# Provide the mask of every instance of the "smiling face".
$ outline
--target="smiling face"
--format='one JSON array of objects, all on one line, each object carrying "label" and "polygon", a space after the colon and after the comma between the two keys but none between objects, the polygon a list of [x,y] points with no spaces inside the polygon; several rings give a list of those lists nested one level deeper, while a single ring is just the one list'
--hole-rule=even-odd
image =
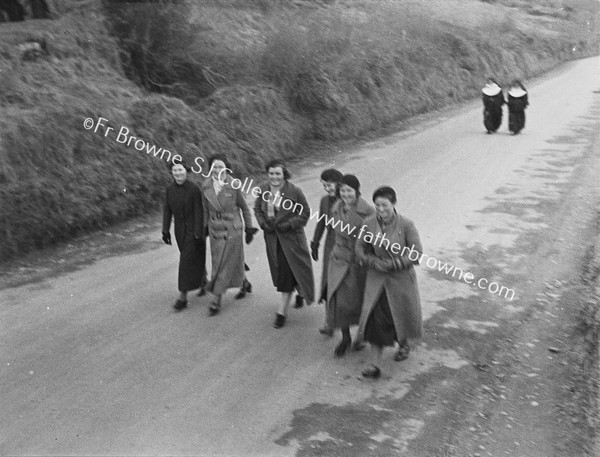
[{"label": "smiling face", "polygon": [[225,164],[222,160],[214,160],[212,163],[211,170],[211,174],[214,180],[215,179],[219,179],[219,177],[222,181],[225,177],[227,173],[226,168],[227,168]]},{"label": "smiling face", "polygon": [[394,206],[388,198],[384,197],[377,197],[374,202],[377,213],[385,222],[389,222],[392,218],[394,214]]},{"label": "smiling face", "polygon": [[336,196],[336,183],[331,181],[327,181],[321,180],[322,186],[323,184],[324,189],[328,195],[328,196],[332,197]]},{"label": "smiling face", "polygon": [[171,168],[171,172],[173,177],[175,181],[178,185],[181,185],[186,181],[187,177],[187,172],[186,168],[182,165],[180,164],[176,164]]},{"label": "smiling face", "polygon": [[268,169],[268,173],[269,181],[270,185],[274,187],[279,187],[283,184],[284,180],[284,172],[282,167],[281,166],[277,166],[275,167],[271,167]]},{"label": "smiling face", "polygon": [[350,186],[346,184],[341,184],[340,189],[340,196],[343,201],[346,205],[350,205],[355,203],[357,199],[357,193],[355,189]]}]

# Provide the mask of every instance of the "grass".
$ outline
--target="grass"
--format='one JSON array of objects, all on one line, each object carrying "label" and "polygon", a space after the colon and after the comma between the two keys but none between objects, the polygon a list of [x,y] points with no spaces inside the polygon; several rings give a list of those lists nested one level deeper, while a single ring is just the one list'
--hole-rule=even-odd
[{"label": "grass", "polygon": [[[100,227],[140,215],[158,207],[169,178],[164,162],[82,128],[83,119],[105,117],[113,128],[127,126],[136,137],[186,157],[190,162],[215,152],[227,153],[240,176],[261,173],[263,163],[269,157],[297,158],[308,140],[330,141],[362,135],[408,117],[476,96],[484,79],[491,74],[504,83],[516,77],[527,80],[567,60],[597,53],[597,2],[582,0],[489,1],[465,0],[398,1],[386,0],[289,1],[267,0],[182,0],[174,5],[136,3],[107,15],[105,5],[96,0],[56,1],[55,19],[0,24],[0,237],[0,258],[6,259]],[[40,50],[28,55],[24,49],[36,42]]]}]

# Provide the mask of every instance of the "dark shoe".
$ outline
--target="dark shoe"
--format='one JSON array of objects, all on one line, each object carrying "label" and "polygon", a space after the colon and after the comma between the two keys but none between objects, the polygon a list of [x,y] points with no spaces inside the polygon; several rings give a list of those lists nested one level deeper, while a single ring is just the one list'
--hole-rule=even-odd
[{"label": "dark shoe", "polygon": [[346,340],[342,339],[342,340],[336,347],[334,353],[336,357],[343,357],[346,351],[351,345],[351,340]]},{"label": "dark shoe", "polygon": [[381,376],[381,372],[379,368],[377,366],[373,365],[372,366],[366,369],[362,372],[362,376],[367,378],[376,379],[380,377]]},{"label": "dark shoe", "polygon": [[209,316],[213,316],[219,313],[220,311],[220,307],[216,302],[215,304],[214,302],[210,304],[209,309]]},{"label": "dark shoe", "polygon": [[357,351],[361,351],[366,348],[366,344],[360,341],[355,341],[352,347],[353,350],[359,352]]},{"label": "dark shoe", "polygon": [[198,293],[197,296],[201,297],[205,295],[206,294],[206,290],[203,286],[202,288],[200,288]]},{"label": "dark shoe", "polygon": [[294,309],[302,308],[304,305],[304,300],[302,296],[298,295],[297,294],[295,301]]},{"label": "dark shoe", "polygon": [[332,337],[334,333],[333,329],[332,329],[327,326],[325,326],[319,329],[319,333],[320,333],[329,337]]},{"label": "dark shoe", "polygon": [[247,293],[252,293],[252,286],[250,282],[246,280],[244,280],[243,284],[238,293],[236,294],[235,299],[241,299],[245,297]]},{"label": "dark shoe", "polygon": [[187,300],[182,300],[178,299],[174,305],[175,306],[173,306],[176,311],[180,311],[186,308],[187,306]]},{"label": "dark shoe", "polygon": [[285,324],[286,317],[285,316],[278,313],[276,313],[276,318],[274,324],[273,323],[274,328],[278,328],[276,329],[283,327]]},{"label": "dark shoe", "polygon": [[409,356],[410,350],[410,346],[409,348],[408,344],[404,343],[405,344],[400,345],[394,356],[394,360],[397,361],[401,361],[406,360]]}]

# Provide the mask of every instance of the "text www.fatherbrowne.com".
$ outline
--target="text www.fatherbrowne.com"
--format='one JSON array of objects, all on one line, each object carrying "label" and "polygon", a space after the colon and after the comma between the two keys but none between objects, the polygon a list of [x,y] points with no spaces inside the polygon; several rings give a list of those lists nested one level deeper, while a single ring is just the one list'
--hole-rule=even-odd
[{"label": "text www.fatherbrowne.com", "polygon": [[[374,234],[364,228],[368,226],[357,227],[325,214],[320,214],[310,209],[310,219],[319,222],[323,220],[325,225],[354,236],[358,239],[362,239],[367,242],[388,249],[394,254],[407,255],[411,261],[419,261],[419,264],[424,264],[429,268],[443,273],[478,288],[508,299],[512,301],[515,294],[514,290],[501,285],[495,282],[491,282],[485,278],[480,278],[476,280],[475,275],[460,268],[441,261],[433,257],[415,250],[413,246],[402,246],[397,243],[390,243],[385,234],[380,233]],[[358,234],[355,233],[358,228]]]}]

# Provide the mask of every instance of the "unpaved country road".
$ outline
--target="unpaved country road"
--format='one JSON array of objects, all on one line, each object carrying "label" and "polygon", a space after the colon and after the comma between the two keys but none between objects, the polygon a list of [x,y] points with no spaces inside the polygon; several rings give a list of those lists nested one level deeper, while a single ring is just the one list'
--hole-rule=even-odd
[{"label": "unpaved country road", "polygon": [[[277,331],[271,326],[279,297],[270,283],[262,236],[246,249],[254,292],[241,302],[227,294],[221,315],[207,317],[208,298],[193,297],[189,309],[177,314],[170,308],[176,296],[177,251],[160,243],[158,224],[128,236],[135,249],[117,252],[69,271],[56,264],[32,281],[14,285],[14,273],[0,291],[0,455],[72,455],[331,456],[448,455],[505,455],[499,451],[487,452],[468,436],[467,422],[477,411],[476,399],[502,345],[509,330],[530,315],[537,287],[550,278],[567,279],[576,273],[573,265],[561,269],[581,245],[576,226],[560,232],[573,202],[588,204],[597,196],[600,98],[599,58],[571,63],[528,86],[531,101],[525,130],[518,136],[508,135],[506,116],[499,134],[485,135],[479,101],[471,102],[403,132],[336,155],[334,165],[359,177],[367,200],[378,185],[389,184],[399,192],[398,211],[415,221],[427,255],[489,281],[514,290],[512,301],[423,265],[418,270],[426,330],[423,344],[403,363],[392,362],[393,351],[384,352],[383,377],[376,382],[361,379],[369,350],[337,359],[332,355],[338,336],[330,340],[317,333],[324,315],[322,306],[291,310],[287,326]],[[292,170],[294,182],[305,191],[308,201],[316,208],[322,192],[317,175],[332,162],[310,162]],[[551,455],[543,429],[540,436],[531,435],[518,455]],[[62,255],[69,264],[79,253],[72,245],[51,255]],[[552,404],[552,399],[541,399],[536,404]],[[313,221],[306,232],[312,235]]]}]

